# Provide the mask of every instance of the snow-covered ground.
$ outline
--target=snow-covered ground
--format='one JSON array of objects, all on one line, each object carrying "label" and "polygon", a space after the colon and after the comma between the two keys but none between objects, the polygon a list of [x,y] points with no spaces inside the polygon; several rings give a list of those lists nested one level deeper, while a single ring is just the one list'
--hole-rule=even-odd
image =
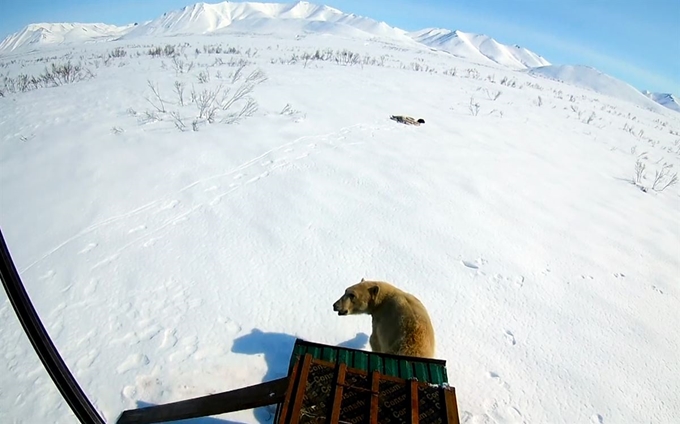
[{"label": "snow-covered ground", "polygon": [[[83,388],[107,421],[114,421],[124,409],[179,400],[242,387],[284,376],[295,338],[368,349],[370,317],[337,317],[331,306],[347,287],[363,278],[387,280],[419,297],[429,309],[437,334],[437,356],[446,360],[464,423],[675,423],[680,419],[680,300],[680,186],[652,191],[654,173],[666,163],[671,176],[680,166],[680,114],[670,110],[649,111],[640,105],[525,73],[479,65],[419,45],[346,34],[297,36],[289,21],[276,33],[268,21],[265,34],[248,34],[245,25],[213,35],[151,38],[73,46],[0,58],[3,76],[40,75],[48,64],[81,63],[94,77],[55,87],[41,87],[0,97],[0,224],[24,283],[53,340]],[[75,420],[34,353],[5,297],[0,310],[0,423],[69,423]],[[248,104],[244,99],[216,112],[213,124],[199,118],[197,103],[213,94],[222,106],[243,86],[258,108],[235,123],[225,123]],[[195,422],[270,422],[270,410],[262,408]],[[393,113],[425,118],[425,126],[408,128],[387,119]],[[175,58],[149,56],[148,50],[170,44],[181,53]],[[631,183],[637,160],[646,165],[643,189]],[[355,60],[342,50],[359,54],[364,65],[336,63]],[[125,57],[106,57],[118,46],[126,52]],[[184,87],[181,106],[175,83]],[[318,51],[325,60],[304,59]]]}]

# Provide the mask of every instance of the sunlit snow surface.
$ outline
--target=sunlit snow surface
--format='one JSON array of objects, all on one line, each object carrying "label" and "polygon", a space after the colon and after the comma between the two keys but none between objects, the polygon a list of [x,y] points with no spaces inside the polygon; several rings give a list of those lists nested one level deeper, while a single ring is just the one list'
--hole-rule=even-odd
[{"label": "sunlit snow surface", "polygon": [[[300,33],[290,22],[266,22],[255,35],[245,25],[213,35],[145,38],[64,47],[1,58],[3,76],[38,75],[51,63],[81,63],[96,76],[89,80],[0,97],[0,226],[32,300],[57,347],[84,390],[109,423],[124,410],[235,389],[284,376],[295,337],[369,350],[370,317],[337,317],[331,306],[346,287],[364,278],[387,280],[419,297],[430,311],[437,335],[437,357],[446,360],[451,384],[456,387],[462,423],[674,423],[680,416],[679,338],[680,198],[677,184],[659,193],[651,189],[655,173],[665,163],[680,167],[680,115],[521,72],[473,63],[405,41],[353,34]],[[6,297],[0,307],[0,423],[68,423],[76,421],[31,348]],[[249,73],[258,68],[269,77],[252,90],[258,111],[236,124],[193,122],[200,112],[193,102],[181,107],[173,84],[185,82],[185,102],[192,91],[237,89]],[[364,66],[301,58],[327,48],[369,56]],[[272,409],[262,408],[196,422],[270,422]],[[148,49],[168,44],[181,48],[182,73],[170,57],[152,58]],[[166,110],[157,122],[144,116],[158,103],[147,83],[157,86]],[[389,120],[391,113],[425,118],[422,127],[408,127]],[[646,165],[645,192],[631,183],[637,159]],[[241,80],[231,84],[238,60],[247,61]],[[170,111],[178,111],[187,131],[176,129]],[[105,59],[116,46],[128,52],[124,58]],[[218,46],[233,53],[204,53],[204,46]],[[199,83],[199,74],[208,72],[209,82]]]}]

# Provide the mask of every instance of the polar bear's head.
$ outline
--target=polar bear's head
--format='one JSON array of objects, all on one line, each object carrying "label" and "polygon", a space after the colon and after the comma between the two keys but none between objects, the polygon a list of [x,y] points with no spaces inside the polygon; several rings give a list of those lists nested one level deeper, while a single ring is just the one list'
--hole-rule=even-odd
[{"label": "polar bear's head", "polygon": [[333,310],[337,312],[340,316],[356,314],[370,314],[375,304],[375,301],[380,290],[380,286],[371,281],[366,281],[362,278],[361,282],[352,286],[348,287],[342,297],[333,304]]}]

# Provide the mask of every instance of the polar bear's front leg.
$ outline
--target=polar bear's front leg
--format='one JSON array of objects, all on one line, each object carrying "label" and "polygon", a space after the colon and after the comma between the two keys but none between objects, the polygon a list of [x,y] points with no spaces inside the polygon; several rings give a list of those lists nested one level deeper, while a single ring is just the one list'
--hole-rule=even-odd
[{"label": "polar bear's front leg", "polygon": [[375,332],[373,332],[370,337],[369,341],[371,346],[371,350],[374,352],[381,352],[380,344],[379,344],[377,336]]}]

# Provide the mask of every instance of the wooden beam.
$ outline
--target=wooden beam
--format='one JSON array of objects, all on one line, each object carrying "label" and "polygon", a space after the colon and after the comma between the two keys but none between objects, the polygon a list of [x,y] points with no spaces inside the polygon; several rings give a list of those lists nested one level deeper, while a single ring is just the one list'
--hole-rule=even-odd
[{"label": "wooden beam", "polygon": [[289,377],[283,378],[236,390],[162,405],[124,411],[116,422],[118,424],[142,424],[164,422],[208,416],[260,407],[281,402],[285,399],[285,394],[289,384]]},{"label": "wooden beam", "polygon": [[299,371],[301,367],[301,361],[299,360],[295,362],[289,377],[289,384],[287,389],[282,407],[279,416],[279,422],[285,422],[291,406],[292,398],[292,394],[297,383],[298,379]]},{"label": "wooden beam", "polygon": [[372,372],[371,379],[371,391],[370,414],[370,418],[369,422],[372,424],[378,424],[379,400],[380,374],[377,370]]},{"label": "wooden beam", "polygon": [[419,406],[418,387],[418,383],[416,379],[412,379],[410,382],[410,400],[411,422],[413,424],[419,424]]},{"label": "wooden beam", "polygon": [[285,422],[292,424],[297,424],[299,421],[302,404],[303,401],[312,358],[312,354],[305,354],[301,369],[300,371],[299,384],[296,389],[295,394],[296,394],[294,402],[292,408],[292,416],[290,417],[290,421]]},{"label": "wooden beam", "polygon": [[341,405],[342,404],[343,388],[347,366],[345,363],[340,363],[338,367],[338,372],[336,381],[334,398],[332,403],[331,410],[330,424],[338,424],[340,419]]},{"label": "wooden beam", "polygon": [[459,415],[457,405],[457,401],[455,393],[455,389],[452,387],[444,391],[444,396],[447,416],[447,420],[448,424],[460,424]]}]

